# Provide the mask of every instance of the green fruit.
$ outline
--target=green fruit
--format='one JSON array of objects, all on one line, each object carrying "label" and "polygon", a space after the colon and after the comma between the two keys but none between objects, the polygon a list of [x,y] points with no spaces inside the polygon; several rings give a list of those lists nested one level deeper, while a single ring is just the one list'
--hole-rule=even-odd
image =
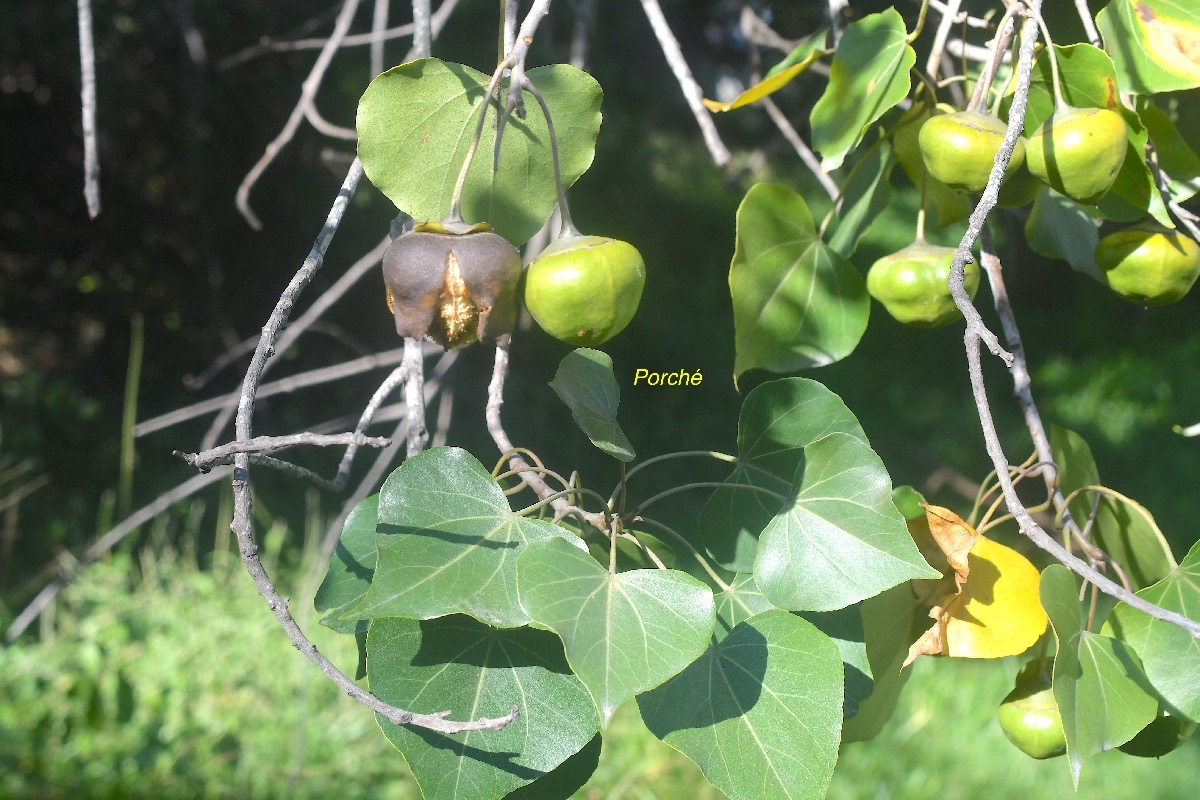
[{"label": "green fruit", "polygon": [[1052,659],[1033,660],[1025,665],[1018,675],[1014,689],[1003,699],[998,710],[999,723],[1006,736],[1023,752],[1035,759],[1046,759],[1063,755],[1066,751],[1066,741],[1057,701],[1054,697],[1050,678]]},{"label": "green fruit", "polygon": [[[919,143],[926,168],[931,175],[949,187],[978,194],[985,187],[997,153],[1006,133],[1006,125],[997,117],[978,111],[962,111],[931,118],[920,128]],[[1006,178],[1011,176],[1024,160],[1024,143],[1018,138],[1005,173]]]},{"label": "green fruit", "polygon": [[1196,723],[1174,716],[1162,713],[1152,721],[1130,741],[1122,745],[1118,749],[1128,754],[1140,757],[1149,757],[1158,758],[1178,748],[1196,729]]},{"label": "green fruit", "polygon": [[494,341],[509,336],[515,324],[517,309],[516,293],[521,274],[521,257],[514,246],[484,225],[470,226],[467,233],[452,233],[440,223],[425,223],[396,239],[385,252],[383,266],[388,305],[393,313],[398,334],[407,338],[419,338],[426,335],[445,348],[461,347],[477,340]]},{"label": "green fruit", "polygon": [[898,121],[893,136],[893,145],[899,164],[914,186],[920,189],[924,181],[927,221],[940,228],[964,218],[970,213],[970,200],[961,192],[951,188],[927,173],[919,144],[919,132],[926,122],[935,115],[947,113],[940,107],[931,110],[925,103],[912,106]]},{"label": "green fruit", "polygon": [[[948,285],[950,269],[956,250],[952,248],[916,242],[891,255],[877,260],[868,271],[867,286],[869,294],[883,305],[890,315],[901,323],[919,327],[936,327],[948,324],[962,317],[953,300]],[[973,298],[979,286],[980,276],[977,265],[973,262],[965,265],[964,284],[969,295]]]},{"label": "green fruit", "polygon": [[1093,204],[1103,197],[1112,186],[1125,158],[1128,146],[1126,124],[1121,114],[1113,110],[1097,108],[1076,108],[1067,106],[1059,109],[1033,133],[1027,142],[1026,157],[1030,172],[1060,193],[1082,204]]},{"label": "green fruit", "polygon": [[1195,241],[1178,232],[1147,221],[1105,236],[1097,244],[1095,258],[1111,288],[1125,298],[1143,305],[1159,306],[1174,303],[1186,295],[1200,275],[1200,248]]},{"label": "green fruit", "polygon": [[598,236],[576,236],[557,241],[545,249],[529,266],[526,272],[524,296],[526,305],[534,319],[549,335],[576,346],[593,346],[607,341],[627,326],[636,312],[645,283],[645,265],[634,246],[622,241]]}]

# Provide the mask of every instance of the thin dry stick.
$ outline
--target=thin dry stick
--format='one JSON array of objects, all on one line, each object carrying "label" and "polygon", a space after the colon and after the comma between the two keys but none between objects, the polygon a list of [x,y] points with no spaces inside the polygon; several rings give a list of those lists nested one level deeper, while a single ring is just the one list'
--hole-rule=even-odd
[{"label": "thin dry stick", "polygon": [[941,62],[945,46],[951,29],[959,12],[962,0],[949,0],[939,11],[941,16],[927,60],[925,70],[930,79],[936,83],[938,71],[938,66]]},{"label": "thin dry stick", "polygon": [[1082,24],[1089,41],[1092,45],[1098,48],[1103,48],[1103,43],[1101,37],[1096,27],[1088,5],[1088,0],[1075,0],[1075,4]]},{"label": "thin dry stick", "polygon": [[[403,348],[399,348],[373,355],[365,356],[342,363],[301,373],[263,385],[256,397],[261,398],[318,385],[376,369],[400,363],[403,357]],[[190,405],[140,423],[134,430],[136,436],[145,435],[215,411],[222,411],[230,405],[228,397],[216,397]],[[216,444],[209,444],[200,448],[206,449]],[[235,400],[232,404],[235,409],[237,404]]]},{"label": "thin dry stick", "polygon": [[[259,558],[251,521],[250,456],[244,453],[235,454],[233,475],[234,511],[231,527],[238,541],[241,559],[257,588],[294,645],[350,696],[395,724],[408,724],[447,733],[502,728],[518,716],[517,706],[505,717],[461,722],[446,721],[449,711],[430,714],[418,714],[392,706],[361,688],[322,655],[302,631],[288,609],[288,601],[277,593]],[[252,422],[256,391],[278,335],[298,297],[323,263],[326,251],[344,215],[347,206],[362,175],[361,163],[356,159],[349,172],[320,232],[303,264],[284,291],[263,329],[263,333],[246,373],[235,424],[236,440],[243,443],[252,440]]]},{"label": "thin dry stick", "polygon": [[849,0],[828,0],[827,5],[831,29],[830,41],[832,46],[836,47],[841,37],[843,29],[843,16],[849,9]]},{"label": "thin dry stick", "polygon": [[66,587],[82,569],[110,550],[130,534],[181,500],[220,480],[227,478],[231,473],[231,469],[221,468],[208,473],[194,476],[170,491],[164,493],[120,522],[92,544],[70,567],[63,568],[55,578],[41,590],[15,618],[4,635],[5,642],[10,643],[20,636],[62,589]]},{"label": "thin dry stick", "polygon": [[1036,14],[1041,3],[1031,0],[1031,10],[1022,27],[1018,83],[1009,115],[1008,127],[982,195],[971,215],[968,228],[960,243],[952,264],[949,287],[956,303],[966,319],[964,341],[971,383],[987,451],[991,459],[1008,508],[1024,535],[1067,567],[1095,585],[1102,591],[1157,619],[1177,625],[1200,638],[1200,623],[1147,602],[1111,580],[1065,549],[1036,522],[1018,497],[1009,474],[1010,465],[1000,443],[991,411],[982,372],[980,344],[984,344],[1012,370],[1015,362],[1014,356],[1002,347],[994,333],[987,328],[964,288],[964,266],[990,212],[996,205],[1000,183],[1023,126],[1028,97],[1037,32]]},{"label": "thin dry stick", "polygon": [[[353,265],[296,320],[281,335],[276,347],[280,351],[284,351],[299,339],[300,335],[315,324],[325,312],[365,275],[378,265],[391,240],[385,236],[376,246]],[[201,444],[201,449],[206,449],[215,445],[236,409],[239,391],[235,390],[225,398],[223,409],[213,421]],[[266,370],[270,371],[273,362],[268,362]],[[382,358],[384,354],[379,354],[376,358]]]},{"label": "thin dry stick", "polygon": [[759,102],[765,109],[776,126],[796,151],[803,162],[817,179],[832,200],[838,202],[840,191],[837,185],[822,168],[819,160],[803,140],[787,118],[770,97],[764,97]]},{"label": "thin dry stick", "polygon": [[310,432],[278,436],[259,436],[247,442],[234,442],[197,453],[172,452],[191,466],[205,471],[213,465],[238,453],[269,453],[288,448],[302,445],[323,447],[334,446],[366,446],[380,448],[390,446],[390,440],[378,437],[369,437],[357,432],[334,434],[318,434]]},{"label": "thin dry stick", "polygon": [[657,0],[641,0],[641,4],[655,34],[665,57],[700,128],[706,145],[716,166],[725,166],[732,157],[719,136],[711,114],[703,103],[703,92],[694,78]]},{"label": "thin dry stick", "polygon": [[77,7],[81,69],[81,96],[82,128],[84,143],[84,193],[90,219],[96,218],[101,210],[96,120],[96,89],[95,56],[91,0],[78,0]]},{"label": "thin dry stick", "polygon": [[383,71],[385,40],[382,35],[386,31],[389,14],[390,0],[375,0],[375,4],[373,9],[371,35],[374,37],[370,44],[369,56],[370,60],[370,78],[372,79]]},{"label": "thin dry stick", "polygon": [[432,25],[430,0],[412,0],[414,30],[412,50],[415,57],[420,58],[429,57],[431,53],[433,35],[432,34]]},{"label": "thin dry stick", "polygon": [[249,205],[249,192],[281,150],[294,136],[323,79],[324,75],[352,22],[359,0],[345,0],[335,23],[334,31],[326,42],[309,74],[302,84],[301,97],[281,131],[267,147],[264,153],[243,179],[236,193],[236,205],[240,212],[254,230],[262,230],[262,224]]}]

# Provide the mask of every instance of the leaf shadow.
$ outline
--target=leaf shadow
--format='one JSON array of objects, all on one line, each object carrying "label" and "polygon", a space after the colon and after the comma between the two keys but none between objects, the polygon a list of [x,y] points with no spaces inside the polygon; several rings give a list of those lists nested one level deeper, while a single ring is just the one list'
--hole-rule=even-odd
[{"label": "leaf shadow", "polygon": [[430,539],[462,547],[477,547],[489,549],[517,549],[523,542],[511,539],[493,539],[486,536],[471,535],[433,528],[426,528],[380,522],[377,529],[379,533],[390,535],[405,535]]},{"label": "leaf shadow", "polygon": [[[421,643],[411,662],[413,666],[466,665],[497,669],[542,668],[558,674],[571,674],[561,639],[553,632],[526,627],[506,629],[495,628],[466,615],[456,615],[421,621]],[[462,643],[465,638],[474,640],[470,646],[463,648]]]}]

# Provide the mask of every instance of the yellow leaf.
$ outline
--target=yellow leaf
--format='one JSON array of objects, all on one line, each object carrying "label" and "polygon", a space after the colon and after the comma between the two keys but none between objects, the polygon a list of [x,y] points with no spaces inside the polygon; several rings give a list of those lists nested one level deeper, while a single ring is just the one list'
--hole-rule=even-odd
[{"label": "yellow leaf", "polygon": [[773,93],[789,83],[827,53],[819,49],[808,55],[805,59],[778,73],[768,77],[739,94],[732,102],[721,102],[708,99],[703,100],[704,105],[712,112],[726,112],[754,102]]},{"label": "yellow leaf", "polygon": [[1022,653],[1034,644],[1044,631],[1048,621],[1039,599],[1039,572],[1021,553],[978,534],[951,510],[935,506],[925,506],[930,540],[943,556],[947,571],[952,569],[956,589],[942,595],[928,614],[935,622],[910,648],[906,665],[922,655],[944,654],[952,657],[997,658]]}]

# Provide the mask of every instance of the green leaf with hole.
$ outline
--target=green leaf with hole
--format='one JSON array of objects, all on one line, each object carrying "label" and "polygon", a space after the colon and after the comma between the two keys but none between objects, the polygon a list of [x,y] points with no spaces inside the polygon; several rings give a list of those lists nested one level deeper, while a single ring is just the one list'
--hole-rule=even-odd
[{"label": "green leaf with hole", "polygon": [[620,399],[620,391],[613,373],[613,362],[605,352],[581,347],[564,357],[550,385],[561,400],[568,406],[576,423],[597,448],[625,463],[636,458],[632,446],[617,421],[617,415]]},{"label": "green leaf with hole", "polygon": [[916,55],[906,40],[908,34],[900,14],[894,7],[885,11],[869,15],[846,26],[831,65],[828,85],[812,110],[810,118],[813,147],[823,155],[822,168],[829,171],[841,166],[846,155],[858,145],[869,126],[908,95],[910,87],[909,71],[915,63]]},{"label": "green leaf with hole", "polygon": [[501,487],[475,458],[460,448],[433,448],[408,459],[386,479],[379,496],[379,516],[376,543],[378,559],[371,585],[361,603],[340,615],[342,620],[393,617],[428,619],[462,612],[494,626],[511,627],[527,624],[529,619],[517,601],[516,560],[526,543],[548,538],[580,541],[559,526],[540,520],[523,517],[513,512]]},{"label": "green leaf with hole", "polygon": [[366,627],[360,622],[338,620],[339,615],[352,608],[360,602],[369,589],[376,564],[376,529],[378,514],[378,494],[365,498],[352,509],[344,524],[325,576],[314,598],[315,610],[325,614],[322,623],[340,633],[353,633],[360,629],[365,633]]},{"label": "green leaf with hole", "polygon": [[560,640],[549,632],[530,629],[498,630],[461,615],[423,622],[407,619],[373,619],[368,634],[368,677],[372,693],[394,706],[426,715],[449,710],[451,720],[504,717],[515,705],[520,712],[516,720],[500,730],[470,731],[449,736],[417,727],[396,725],[377,715],[382,732],[403,754],[426,800],[493,800],[548,775],[595,739],[600,723],[586,690],[566,665]]},{"label": "green leaf with hole", "polygon": [[837,646],[811,623],[785,611],[765,611],[743,622],[678,676],[637,699],[645,725],[657,736],[695,761],[709,780],[733,800],[795,800],[825,797],[837,758],[842,714],[842,665]]},{"label": "green leaf with hole", "polygon": [[1200,9],[1190,0],[1112,0],[1097,16],[1096,23],[1104,38],[1105,48],[1115,62],[1122,91],[1150,94],[1200,87]]},{"label": "green leaf with hole", "polygon": [[717,562],[730,571],[747,571],[752,568],[760,533],[781,508],[781,500],[766,492],[790,498],[792,478],[803,458],[803,448],[828,433],[843,432],[866,441],[866,436],[857,419],[837,395],[818,382],[802,378],[788,378],[761,384],[747,395],[740,412],[738,430],[738,462],[726,484],[758,487],[759,491],[743,488],[721,488],[716,490],[701,512],[699,526],[706,549]]},{"label": "green leaf with hole", "polygon": [[1077,789],[1083,763],[1091,756],[1117,747],[1131,739],[1157,715],[1158,705],[1135,652],[1122,641],[1087,630],[1079,598],[1079,587],[1073,574],[1065,566],[1054,564],[1043,570],[1040,582],[1040,598],[1052,625],[1057,643],[1053,674],[1053,691],[1061,715],[1072,776]]},{"label": "green leaf with hole", "polygon": [[685,573],[673,570],[638,570],[612,574],[585,553],[560,540],[547,540],[529,545],[518,561],[520,599],[531,620],[560,634],[572,669],[589,691],[606,726],[616,709],[628,698],[656,686],[682,670],[705,650],[714,629],[714,601],[709,587]]},{"label": "green leaf with hole", "polygon": [[[418,221],[441,220],[448,211],[452,192],[477,126],[489,76],[463,65],[426,57],[388,70],[373,80],[360,100],[357,114],[358,152],[368,179],[398,207]],[[497,169],[493,169],[497,109],[493,102],[463,194],[463,215],[468,222],[488,222],[496,232],[518,245],[528,240],[549,217],[557,201],[547,124],[534,97],[525,91],[526,119],[513,115],[505,126]],[[526,75],[547,101],[557,134],[564,186],[571,186],[591,165],[600,124],[601,87],[590,75],[568,65],[552,65],[530,69]]]},{"label": "green leaf with hole", "polygon": [[862,440],[844,433],[831,433],[804,448],[804,460],[796,472],[792,487],[793,500],[770,522],[761,535],[753,570],[756,582],[771,602],[789,610],[828,611],[843,608],[913,578],[938,578],[941,574],[928,565],[919,553],[899,511],[892,502],[890,477],[878,455]]},{"label": "green leaf with hole", "polygon": [[[1136,650],[1142,661],[1148,679],[1167,704],[1171,714],[1200,722],[1200,641],[1178,626],[1153,619],[1144,613],[1122,603],[1115,608],[1110,620],[1117,636]],[[1179,613],[1193,620],[1200,620],[1200,543],[1196,543],[1175,570],[1162,580],[1138,592],[1138,596],[1154,604]]]},{"label": "green leaf with hole", "polygon": [[864,278],[849,262],[820,239],[807,204],[799,194],[781,185],[762,183],[751,188],[738,208],[736,242],[729,278],[735,325],[735,378],[755,367],[783,373],[825,365],[842,359],[854,350],[866,329],[870,305]]},{"label": "green leaf with hole", "polygon": [[[1097,503],[1095,519],[1091,528],[1091,538],[1107,555],[1120,564],[1134,589],[1141,589],[1165,578],[1176,566],[1169,544],[1155,525],[1137,510],[1110,497],[1101,497]],[[1051,448],[1059,473],[1059,485],[1065,497],[1085,486],[1102,485],[1091,451],[1085,440],[1073,431],[1055,425],[1051,431]],[[1080,527],[1085,526],[1092,512],[1094,495],[1082,492],[1072,500],[1069,507],[1073,518]]]}]

